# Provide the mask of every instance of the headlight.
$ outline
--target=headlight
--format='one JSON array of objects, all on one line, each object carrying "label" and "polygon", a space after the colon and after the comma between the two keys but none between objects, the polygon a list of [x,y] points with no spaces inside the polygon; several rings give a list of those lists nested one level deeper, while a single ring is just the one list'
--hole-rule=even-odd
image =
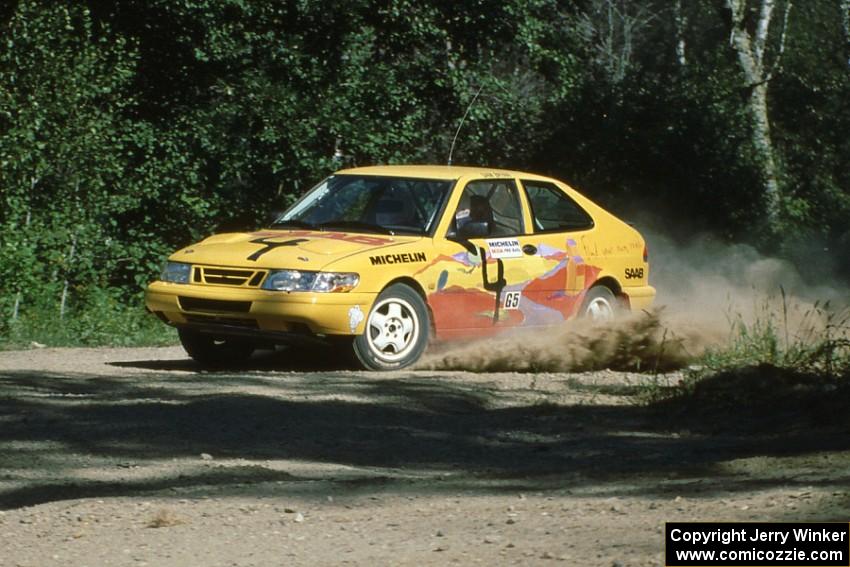
[{"label": "headlight", "polygon": [[313,291],[320,292],[347,292],[352,290],[359,282],[359,275],[354,273],[345,273],[319,272],[316,277],[313,287]]},{"label": "headlight", "polygon": [[317,272],[294,270],[279,270],[270,272],[262,287],[267,290],[280,291],[347,292],[354,288],[359,282],[359,275],[354,273]]},{"label": "headlight", "polygon": [[190,280],[191,268],[193,267],[189,264],[169,261],[165,264],[160,277],[161,281],[175,283],[187,284]]}]

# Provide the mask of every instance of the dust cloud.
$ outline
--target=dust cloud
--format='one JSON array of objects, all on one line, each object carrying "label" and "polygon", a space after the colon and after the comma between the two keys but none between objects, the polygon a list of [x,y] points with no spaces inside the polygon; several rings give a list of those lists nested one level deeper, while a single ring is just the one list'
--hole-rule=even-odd
[{"label": "dust cloud", "polygon": [[417,365],[419,369],[463,370],[479,372],[515,371],[520,372],[546,372],[588,371],[608,368],[620,370],[661,371],[681,367],[693,356],[687,351],[687,342],[663,326],[660,310],[631,314],[622,319],[608,323],[595,324],[586,320],[571,321],[560,330],[519,330],[506,333],[494,338],[447,345],[439,345],[429,351]]},{"label": "dust cloud", "polygon": [[612,322],[595,324],[586,320],[572,320],[559,329],[513,331],[495,338],[434,346],[423,358],[417,368],[486,372],[507,371],[530,372],[556,371],[560,372],[608,369],[648,372],[665,371],[685,367],[709,349],[728,344],[736,325],[771,324],[782,334],[796,339],[799,333],[816,333],[828,324],[829,314],[844,310],[849,303],[847,287],[827,278],[812,283],[804,277],[806,266],[798,267],[785,260],[763,256],[750,245],[726,244],[704,236],[684,245],[666,237],[644,231],[650,250],[650,283],[657,288],[656,303],[650,311],[629,314]]}]

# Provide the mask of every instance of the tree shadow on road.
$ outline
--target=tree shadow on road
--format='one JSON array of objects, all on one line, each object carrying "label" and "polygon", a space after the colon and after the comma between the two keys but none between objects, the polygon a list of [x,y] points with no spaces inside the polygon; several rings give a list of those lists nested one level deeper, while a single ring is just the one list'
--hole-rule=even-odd
[{"label": "tree shadow on road", "polygon": [[[793,480],[745,477],[724,471],[723,462],[753,456],[790,456],[850,449],[850,437],[817,431],[759,432],[729,428],[714,435],[691,433],[653,408],[637,405],[553,405],[544,401],[510,405],[505,390],[436,373],[398,373],[391,378],[365,373],[261,374],[190,374],[145,373],[129,377],[9,371],[0,374],[0,470],[0,509],[80,497],[153,494],[168,491],[223,494],[229,491],[275,494],[305,490],[319,482],[343,490],[391,485],[408,491],[477,491],[484,492],[604,488],[617,482],[616,491],[665,492],[662,481],[676,479],[679,494],[689,479],[720,479],[721,483],[694,485],[694,494],[752,488],[753,483],[789,483]],[[172,459],[184,466],[154,475],[113,473],[120,467],[141,469]],[[819,481],[804,479],[799,482],[848,483],[848,475],[837,474]],[[91,467],[113,470],[107,480],[92,480]],[[286,463],[300,463],[299,472],[289,473]],[[214,461],[203,462],[201,454],[214,455]],[[733,423],[739,417],[732,412],[724,418]],[[304,472],[304,463],[315,465],[313,472]]]},{"label": "tree shadow on road", "polygon": [[231,373],[235,370],[244,371],[276,371],[285,372],[290,371],[311,372],[337,370],[349,370],[355,367],[346,357],[340,357],[331,346],[311,345],[304,345],[297,347],[282,347],[275,350],[262,350],[254,353],[249,360],[240,362],[237,367],[204,367],[185,355],[185,358],[168,360],[159,359],[151,360],[116,361],[105,363],[110,366],[146,370],[204,372],[220,374]]}]

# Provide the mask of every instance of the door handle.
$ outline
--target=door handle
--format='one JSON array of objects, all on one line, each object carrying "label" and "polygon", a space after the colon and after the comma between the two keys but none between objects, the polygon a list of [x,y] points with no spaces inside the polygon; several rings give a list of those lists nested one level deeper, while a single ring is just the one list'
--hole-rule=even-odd
[{"label": "door handle", "polygon": [[535,255],[537,251],[537,249],[534,245],[530,244],[526,244],[522,246],[522,251],[527,255]]}]

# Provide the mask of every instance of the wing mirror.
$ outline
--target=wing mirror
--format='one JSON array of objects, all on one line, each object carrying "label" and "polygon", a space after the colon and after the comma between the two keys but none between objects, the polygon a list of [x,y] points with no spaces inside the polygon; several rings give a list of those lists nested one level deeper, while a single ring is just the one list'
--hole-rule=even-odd
[{"label": "wing mirror", "polygon": [[459,244],[472,254],[478,254],[476,246],[469,240],[473,238],[483,238],[490,235],[489,224],[486,220],[479,222],[467,222],[455,231],[450,232],[447,236],[448,240],[455,242]]},{"label": "wing mirror", "polygon": [[483,238],[489,236],[490,231],[489,222],[485,221],[473,222],[471,221],[464,224],[458,229],[457,234],[458,238],[467,240],[474,238]]}]

